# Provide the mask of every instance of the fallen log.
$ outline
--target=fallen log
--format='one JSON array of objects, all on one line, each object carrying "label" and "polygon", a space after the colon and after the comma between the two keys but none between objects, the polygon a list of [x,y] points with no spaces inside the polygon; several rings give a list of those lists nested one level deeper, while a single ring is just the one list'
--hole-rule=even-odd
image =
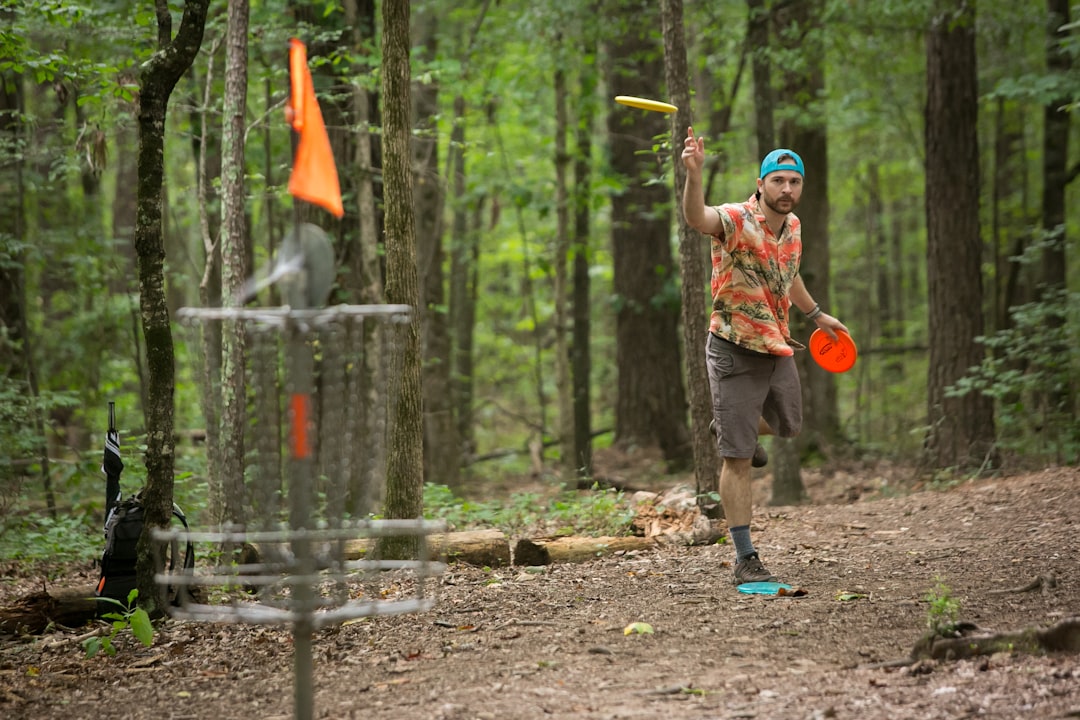
[{"label": "fallen log", "polygon": [[558,563],[577,563],[623,551],[640,550],[657,546],[656,539],[636,536],[610,537],[596,537],[567,536],[526,539],[520,539],[515,545],[514,560],[516,565],[529,566],[537,566]]},{"label": "fallen log", "polygon": [[[447,562],[455,562],[484,567],[502,567],[510,565],[510,550],[509,543],[504,533],[494,529],[476,530],[434,534],[428,538],[431,557],[445,557]],[[375,545],[375,541],[369,538],[363,538],[347,541],[343,546],[343,560],[359,560],[369,556]],[[241,564],[256,564],[271,556],[260,544],[245,544],[240,560]]]},{"label": "fallen log", "polygon": [[54,596],[45,590],[31,593],[19,599],[12,605],[0,607],[0,635],[13,636],[42,634],[52,625],[60,625],[66,627],[79,627],[99,616],[102,609],[91,588],[84,589],[65,589]]},{"label": "fallen log", "polygon": [[928,635],[917,642],[911,653],[912,660],[929,659],[956,660],[1003,652],[1019,652],[1033,654],[1056,652],[1080,653],[1080,617],[1071,617],[1045,629],[1030,628],[1015,632],[989,633],[973,627],[979,634],[962,633],[955,637],[943,637],[939,635]]}]

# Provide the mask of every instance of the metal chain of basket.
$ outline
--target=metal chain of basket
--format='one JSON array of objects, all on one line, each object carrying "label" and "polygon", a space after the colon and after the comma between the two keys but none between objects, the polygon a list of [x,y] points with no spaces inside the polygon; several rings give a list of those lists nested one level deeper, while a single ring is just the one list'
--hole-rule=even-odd
[{"label": "metal chain of basket", "polygon": [[[421,520],[370,520],[382,491],[386,441],[395,402],[394,350],[412,310],[402,305],[340,305],[322,309],[258,308],[182,308],[177,315],[184,324],[203,333],[240,326],[249,357],[245,443],[244,486],[252,515],[243,525],[201,530],[155,530],[155,540],[203,543],[220,550],[228,564],[157,576],[157,582],[177,589],[181,604],[170,612],[175,618],[209,622],[283,625],[292,627],[294,649],[295,717],[304,720],[314,717],[312,640],[314,631],[356,618],[427,611],[434,605],[436,583],[446,566],[430,554],[429,536],[446,530],[442,523]],[[380,537],[415,536],[418,553],[409,561],[375,557]]]}]

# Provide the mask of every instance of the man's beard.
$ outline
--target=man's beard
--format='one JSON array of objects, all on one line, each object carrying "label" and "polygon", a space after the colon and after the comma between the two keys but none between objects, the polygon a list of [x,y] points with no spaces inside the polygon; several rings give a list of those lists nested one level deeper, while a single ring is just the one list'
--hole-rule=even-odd
[{"label": "man's beard", "polygon": [[792,212],[797,207],[798,202],[790,197],[786,198],[787,202],[791,205],[786,209],[780,208],[779,198],[776,200],[771,199],[764,193],[762,193],[762,199],[768,208],[780,214],[786,214]]}]

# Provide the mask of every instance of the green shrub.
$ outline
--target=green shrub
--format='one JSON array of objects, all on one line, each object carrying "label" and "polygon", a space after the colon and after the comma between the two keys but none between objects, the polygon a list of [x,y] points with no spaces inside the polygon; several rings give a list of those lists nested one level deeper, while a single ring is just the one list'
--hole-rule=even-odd
[{"label": "green shrub", "polygon": [[0,556],[14,560],[35,561],[83,562],[95,558],[102,552],[104,543],[103,527],[99,519],[93,518],[84,513],[74,514],[60,513],[56,519],[37,513],[31,513],[14,518],[9,518],[0,532]]},{"label": "green shrub", "polygon": [[950,636],[955,632],[961,603],[953,597],[949,588],[942,579],[938,578],[935,587],[926,594],[925,599],[929,604],[927,624],[931,633],[944,637]]},{"label": "green shrub", "polygon": [[447,486],[428,483],[424,489],[425,517],[445,520],[453,530],[479,526],[495,527],[510,535],[523,533],[531,527],[541,525],[553,527],[558,533],[588,535],[621,535],[627,533],[634,512],[625,501],[621,493],[613,490],[602,491],[595,488],[591,492],[583,493],[573,490],[562,490],[554,497],[546,501],[536,493],[514,493],[505,501],[469,501],[456,496]]},{"label": "green shrub", "polygon": [[980,392],[995,402],[997,444],[1000,449],[1040,463],[1052,462],[1070,464],[1080,460],[1080,425],[1076,421],[1079,389],[1075,379],[1080,376],[1080,362],[1075,351],[1080,339],[1080,293],[1049,292],[1043,300],[1011,308],[1012,327],[978,338],[990,351],[982,364],[969,369],[967,374],[945,392],[949,397],[959,397],[971,392]]}]

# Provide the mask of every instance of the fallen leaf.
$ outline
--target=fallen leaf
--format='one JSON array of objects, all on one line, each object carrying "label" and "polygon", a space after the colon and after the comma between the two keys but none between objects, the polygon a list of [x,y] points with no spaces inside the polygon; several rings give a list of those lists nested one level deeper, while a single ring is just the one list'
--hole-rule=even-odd
[{"label": "fallen leaf", "polygon": [[654,629],[650,624],[643,622],[635,622],[626,626],[623,631],[624,635],[639,634],[654,634]]},{"label": "fallen leaf", "polygon": [[862,593],[845,591],[840,591],[837,595],[837,600],[843,602],[844,602],[867,598],[867,595]]}]

